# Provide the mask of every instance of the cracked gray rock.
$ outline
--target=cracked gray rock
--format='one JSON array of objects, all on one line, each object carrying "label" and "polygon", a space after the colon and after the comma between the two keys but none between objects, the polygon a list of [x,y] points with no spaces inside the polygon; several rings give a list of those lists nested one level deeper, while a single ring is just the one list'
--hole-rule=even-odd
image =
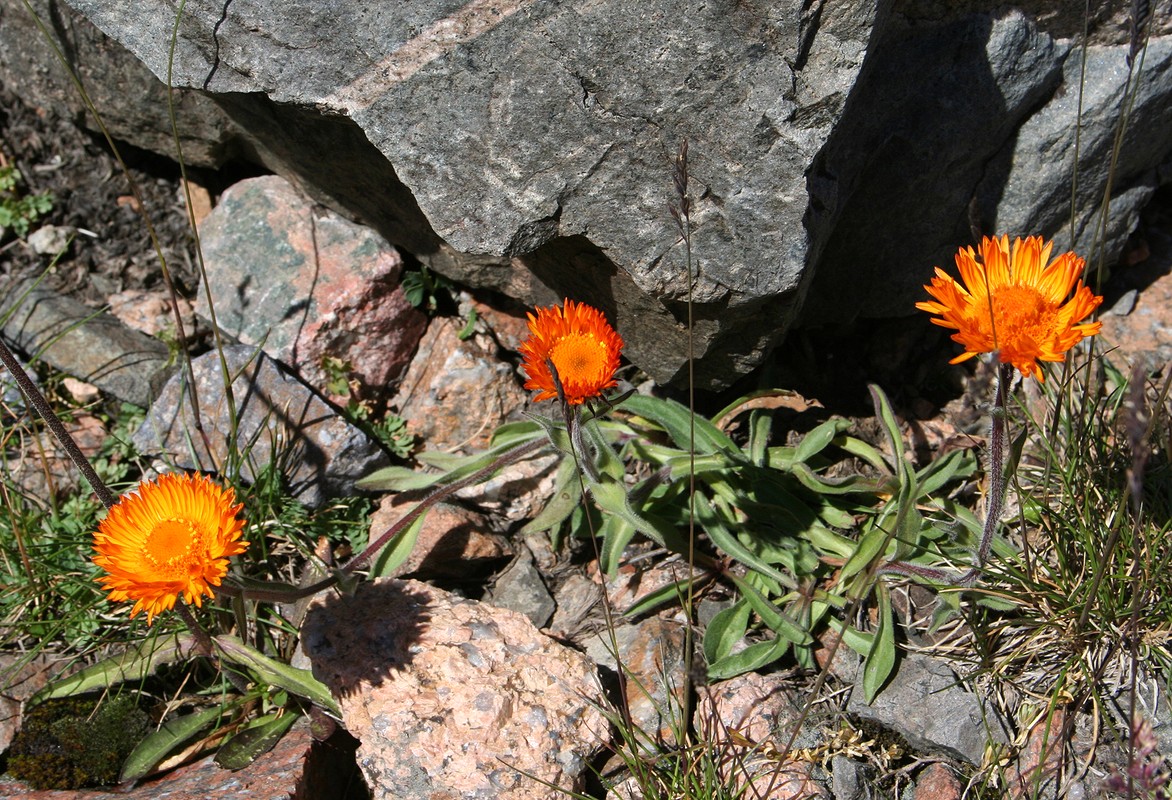
[{"label": "cracked gray rock", "polygon": [[[1057,235],[1060,250],[1072,245],[1062,228],[1070,214],[1073,90],[1083,17],[1027,2],[1020,11],[986,12],[967,2],[728,3],[496,0],[429,0],[410,4],[316,3],[300,0],[190,0],[179,25],[172,80],[209,95],[248,136],[255,157],[447,276],[541,305],[569,295],[602,308],[628,341],[626,356],[662,383],[686,373],[686,259],[670,214],[673,158],[681,141],[690,141],[696,278],[693,285],[698,385],[722,387],[760,363],[792,327],[910,314],[934,265],[949,266],[957,246],[973,242],[973,232]],[[1172,0],[1158,0],[1127,155],[1116,174],[1103,256],[1111,263],[1152,190],[1170,178],[1172,83]],[[1094,226],[1128,46],[1125,19],[1110,9],[1095,14],[1084,93],[1097,100],[1082,122],[1075,244]],[[98,0],[67,1],[161,76],[167,74],[174,9],[166,0],[121,4]]]}]

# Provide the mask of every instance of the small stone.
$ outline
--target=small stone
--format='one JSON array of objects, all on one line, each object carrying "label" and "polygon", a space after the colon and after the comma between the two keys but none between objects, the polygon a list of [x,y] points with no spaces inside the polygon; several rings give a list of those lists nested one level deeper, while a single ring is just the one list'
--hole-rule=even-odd
[{"label": "small stone", "polygon": [[182,469],[211,469],[225,462],[233,434],[236,447],[247,450],[242,472],[249,481],[275,460],[283,472],[290,494],[313,508],[329,497],[353,494],[355,481],[387,463],[389,458],[367,435],[347,421],[307,386],[281,368],[275,361],[250,346],[232,346],[223,348],[227,371],[236,378],[231,386],[235,402],[236,427],[232,426],[222,377],[220,355],[214,350],[192,361],[192,370],[200,405],[200,416],[211,450],[206,449],[202,437],[195,435],[196,421],[188,398],[187,375],[178,372],[169,380],[131,441],[146,455],[166,454],[174,465]]},{"label": "small stone", "polygon": [[834,800],[864,800],[867,796],[866,782],[867,774],[867,767],[860,762],[842,755],[835,755],[831,760],[830,766],[831,780],[831,789]]},{"label": "small stone", "polygon": [[[608,667],[615,676],[621,668],[626,677],[625,686],[627,707],[635,727],[656,741],[673,744],[678,742],[681,728],[686,729],[685,716],[689,686],[684,649],[684,630],[682,625],[656,617],[652,617],[635,624],[620,624],[613,630],[601,631],[584,643],[584,649],[598,664]],[[618,648],[616,660],[615,644]]]},{"label": "small stone", "polygon": [[[661,562],[648,569],[641,565],[625,564],[619,568],[617,576],[606,583],[608,597],[612,607],[622,613],[652,593],[672,584],[687,580],[689,576],[695,577],[702,575],[703,571],[689,566],[686,562],[676,559]],[[685,587],[681,592],[687,592]]]},{"label": "small stone", "polygon": [[[177,326],[171,304],[171,295],[168,291],[134,290],[125,290],[108,296],[106,300],[112,314],[129,327],[151,336],[158,337],[162,334],[176,336]],[[184,334],[190,338],[197,333],[197,321],[191,301],[182,297],[177,297],[176,301],[178,305],[184,328]]]},{"label": "small stone", "polygon": [[1057,797],[1067,743],[1064,731],[1066,713],[1063,707],[1057,706],[1050,715],[1043,714],[1029,730],[1025,747],[1018,756],[1016,764],[1012,767],[1009,785],[1009,797],[1015,800],[1036,799],[1040,800]]},{"label": "small stone", "polygon": [[549,626],[550,634],[578,642],[602,599],[602,591],[599,584],[580,572],[574,572],[567,576],[555,590],[556,609]]},{"label": "small stone", "polygon": [[891,729],[902,735],[915,749],[931,753],[943,753],[976,765],[981,763],[989,741],[1008,743],[1007,728],[996,710],[967,689],[948,666],[939,660],[912,653],[902,658],[895,673],[870,705],[864,702],[862,682],[856,682],[848,702],[847,711]]},{"label": "small stone", "polygon": [[538,513],[553,492],[555,473],[560,456],[550,453],[539,451],[533,455],[512,464],[500,470],[487,480],[460,490],[455,496],[498,518],[511,522],[530,519]]},{"label": "small stone", "polygon": [[[24,448],[20,453],[9,456],[6,465],[6,478],[18,487],[23,496],[46,498],[66,492],[89,488],[62,446],[50,432],[42,431],[34,435],[37,443]],[[102,419],[92,414],[78,411],[73,415],[73,419],[63,422],[65,428],[86,458],[95,458],[109,434],[106,424]]]},{"label": "small stone", "polygon": [[937,762],[929,765],[921,772],[916,781],[912,800],[960,800],[963,789],[962,784],[945,764]]},{"label": "small stone", "polygon": [[100,395],[100,389],[92,384],[70,377],[65,377],[62,381],[62,385],[72,398],[78,403],[84,405],[95,401]]},{"label": "small stone", "polygon": [[56,255],[63,252],[69,245],[71,238],[75,234],[75,229],[67,226],[44,225],[29,234],[27,238],[27,243],[34,252],[39,255]]},{"label": "small stone", "polygon": [[[406,561],[383,577],[398,577],[410,574],[420,577],[467,577],[472,574],[486,572],[490,566],[512,555],[512,548],[506,538],[489,531],[488,520],[482,515],[452,504],[440,503],[427,511],[413,547]],[[382,499],[370,522],[370,539],[372,543],[417,503],[417,499],[407,500],[401,495],[391,495]]]},{"label": "small stone", "polygon": [[5,286],[0,299],[0,317],[5,338],[26,352],[38,353],[40,359],[62,372],[93,384],[117,399],[143,407],[149,406],[153,395],[151,382],[161,374],[167,365],[168,349],[166,344],[125,326],[113,315],[101,313],[70,298],[27,282]]},{"label": "small stone", "polygon": [[360,584],[353,596],[322,595],[315,599],[302,628],[302,641],[316,677],[330,687],[341,707],[344,727],[360,741],[358,761],[377,800],[411,797],[528,800],[564,800],[566,792],[580,789],[594,754],[606,743],[608,724],[598,708],[604,702],[592,661],[539,632],[523,615],[453,595],[420,582],[378,579]]},{"label": "small stone", "polygon": [[[712,747],[725,750],[733,770],[731,778],[744,789],[739,796],[756,797],[771,800],[789,800],[827,798],[827,791],[813,776],[813,766],[809,762],[778,758],[778,749],[790,740],[796,726],[802,723],[803,702],[786,687],[782,676],[748,673],[710,686],[697,688],[695,723],[699,736]],[[794,739],[793,748],[811,747],[818,742],[808,723]]]},{"label": "small stone", "polygon": [[521,545],[512,563],[498,575],[487,600],[497,606],[522,613],[538,628],[544,627],[553,615],[556,605],[534,563],[534,557],[527,546]]}]

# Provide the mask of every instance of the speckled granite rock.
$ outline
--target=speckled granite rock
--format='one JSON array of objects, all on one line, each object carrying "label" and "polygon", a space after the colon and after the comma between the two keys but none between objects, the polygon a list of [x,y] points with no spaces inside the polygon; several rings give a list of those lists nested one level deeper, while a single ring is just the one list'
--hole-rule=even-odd
[{"label": "speckled granite rock", "polygon": [[462,340],[459,336],[461,322],[452,318],[435,318],[430,324],[392,402],[415,435],[426,441],[430,449],[472,451],[486,448],[493,432],[500,424],[518,415],[525,405],[528,394],[522,390],[516,370],[497,353],[497,348],[491,337],[480,332]]},{"label": "speckled granite rock", "polygon": [[[275,459],[282,470],[291,494],[309,506],[317,506],[327,498],[352,492],[354,481],[388,462],[388,457],[367,435],[347,421],[317,394],[256,348],[239,345],[223,349],[228,369],[235,378],[232,388],[236,406],[237,440],[248,455],[243,472],[249,479]],[[195,418],[187,392],[185,377],[179,373],[170,379],[132,440],[140,452],[149,455],[164,454],[180,468],[210,469],[223,463],[232,431],[218,353],[213,351],[193,360],[192,368],[200,402],[200,417],[210,444],[210,453],[196,432]]]},{"label": "speckled granite rock", "polygon": [[507,798],[511,800],[564,799],[565,795],[544,783],[567,790],[579,789],[590,759],[603,742],[608,726],[594,704],[601,701],[595,667],[586,657],[541,634],[523,615],[458,597],[418,582],[387,579],[361,584],[354,596],[322,596],[311,606],[302,629],[303,645],[316,677],[330,687],[342,708],[344,726],[361,741],[358,759],[377,800],[396,798]]}]

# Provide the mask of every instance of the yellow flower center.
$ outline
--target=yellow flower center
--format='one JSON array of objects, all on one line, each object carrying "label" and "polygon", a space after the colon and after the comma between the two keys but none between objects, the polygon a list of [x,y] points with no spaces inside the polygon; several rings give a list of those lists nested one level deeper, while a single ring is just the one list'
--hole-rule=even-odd
[{"label": "yellow flower center", "polygon": [[176,518],[160,521],[153,527],[143,542],[143,554],[153,567],[160,572],[172,578],[186,577],[192,565],[199,560],[196,547],[202,543],[203,536],[199,528],[191,520]]},{"label": "yellow flower center", "polygon": [[[1057,311],[1053,303],[1032,287],[1020,285],[1010,285],[999,288],[992,298],[994,313],[992,329],[1002,346],[1012,346],[1024,337],[1035,343],[1045,342],[1053,335],[1057,321]],[[984,321],[988,321],[989,309],[984,307],[981,315]]]},{"label": "yellow flower center", "polygon": [[607,353],[605,343],[588,334],[571,333],[562,337],[550,351],[550,359],[556,367],[559,377],[563,384],[579,383],[599,380],[607,365]]}]

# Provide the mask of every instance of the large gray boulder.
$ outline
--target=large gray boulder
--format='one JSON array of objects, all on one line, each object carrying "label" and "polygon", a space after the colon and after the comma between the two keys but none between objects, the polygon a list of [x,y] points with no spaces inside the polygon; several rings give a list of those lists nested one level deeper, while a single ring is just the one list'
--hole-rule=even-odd
[{"label": "large gray boulder", "polygon": [[[567,294],[603,307],[628,340],[627,356],[662,382],[680,377],[686,358],[684,257],[670,214],[673,157],[681,140],[691,142],[697,276],[694,288],[699,383],[719,387],[757,364],[799,318],[810,324],[910,313],[933,264],[949,264],[957,246],[972,242],[973,232],[1059,235],[1059,247],[1070,247],[1073,99],[1085,82],[1073,242],[1089,254],[1127,69],[1126,20],[1102,14],[1092,20],[1086,72],[1082,72],[1082,12],[969,10],[983,5],[960,2],[726,3],[486,0],[370,4],[356,0],[189,0],[179,24],[171,76],[176,85],[206,91],[251,138],[257,157],[450,277],[542,304]],[[1172,153],[1172,44],[1169,0],[1153,3],[1154,33],[1139,76],[1128,155],[1120,161],[1103,235],[1105,261],[1113,260]],[[160,76],[167,76],[175,7],[165,0],[67,0]]]}]

